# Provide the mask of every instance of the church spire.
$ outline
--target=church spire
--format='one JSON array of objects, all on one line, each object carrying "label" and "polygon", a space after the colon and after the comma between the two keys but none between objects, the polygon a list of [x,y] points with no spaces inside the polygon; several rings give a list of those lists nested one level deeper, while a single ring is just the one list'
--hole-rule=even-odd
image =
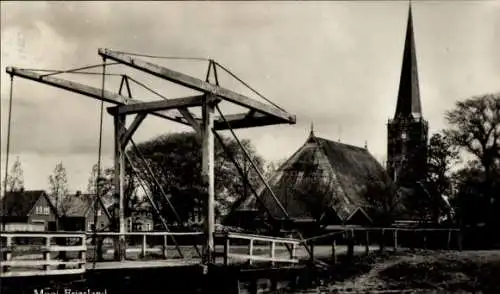
[{"label": "church spire", "polygon": [[407,116],[412,115],[414,119],[422,117],[422,113],[419,89],[419,85],[417,63],[414,37],[412,13],[411,3],[410,1],[408,16],[407,26],[402,65],[400,79],[396,111],[395,116]]},{"label": "church spire", "polygon": [[309,137],[314,137],[315,136],[314,133],[314,125],[312,121],[311,124],[310,129],[310,133]]}]

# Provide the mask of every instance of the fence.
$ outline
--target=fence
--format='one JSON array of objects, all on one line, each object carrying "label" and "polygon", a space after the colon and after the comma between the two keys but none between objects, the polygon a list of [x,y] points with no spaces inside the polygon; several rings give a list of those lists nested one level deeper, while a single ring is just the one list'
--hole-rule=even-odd
[{"label": "fence", "polygon": [[[40,233],[36,232],[24,233],[18,233],[2,232],[0,237],[2,242],[1,251],[2,259],[0,277],[27,276],[70,274],[85,273],[86,255],[85,233]],[[66,245],[58,245],[58,239],[64,239]]]},{"label": "fence", "polygon": [[[301,241],[298,240],[275,237],[256,235],[233,233],[227,233],[224,237],[224,265],[228,265],[230,258],[245,260],[251,265],[254,261],[260,261],[269,262],[273,265],[276,263],[298,263],[299,261],[296,255],[296,250]],[[246,254],[231,252],[231,240],[237,240],[239,241],[244,240],[248,241],[248,250]],[[270,245],[269,256],[264,256],[255,254],[254,246],[256,242],[266,243]],[[281,244],[284,245],[287,249],[289,256],[288,258],[280,258],[277,253],[278,251],[277,245]]]}]

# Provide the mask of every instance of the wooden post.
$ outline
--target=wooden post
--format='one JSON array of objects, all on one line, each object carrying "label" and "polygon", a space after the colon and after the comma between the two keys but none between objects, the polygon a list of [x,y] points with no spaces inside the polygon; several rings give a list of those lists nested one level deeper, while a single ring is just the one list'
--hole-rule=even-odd
[{"label": "wooden post", "polygon": [[354,234],[353,230],[350,230],[348,237],[347,243],[348,241],[347,256],[348,260],[352,259],[352,258],[354,254]]},{"label": "wooden post", "polygon": [[385,241],[385,229],[382,229],[381,231],[380,242],[379,244],[380,248],[380,252],[383,252],[384,251]]},{"label": "wooden post", "polygon": [[[5,261],[10,261],[12,258],[13,238],[12,236],[6,236],[5,259]],[[3,269],[4,273],[8,271],[10,267],[6,266],[4,266]]]},{"label": "wooden post", "polygon": [[124,130],[125,130],[126,116],[116,114],[114,115],[115,147],[114,167],[115,175],[114,180],[115,194],[119,195],[119,211],[118,216],[119,236],[117,241],[115,238],[115,259],[122,262],[125,258],[126,252],[126,243],[125,234],[126,230],[124,213],[125,203],[124,187],[125,169],[125,146],[122,146],[120,138]]},{"label": "wooden post", "polygon": [[457,231],[457,240],[458,250],[461,251],[462,251],[463,241],[463,234],[462,230],[458,230],[460,231]]},{"label": "wooden post", "polygon": [[293,243],[291,245],[290,255],[290,259],[294,259],[295,257],[296,245],[297,244]]},{"label": "wooden post", "polygon": [[447,249],[450,250],[451,236],[451,230],[448,230],[447,243]]},{"label": "wooden post", "polygon": [[163,238],[163,256],[166,260],[168,256],[168,254],[167,256],[168,246],[168,235],[164,235]]},{"label": "wooden post", "polygon": [[414,251],[415,249],[415,243],[417,238],[416,237],[416,232],[414,229],[412,232],[411,245],[410,243],[411,249],[411,251]]},{"label": "wooden post", "polygon": [[332,255],[333,264],[336,264],[337,262],[336,247],[336,240],[333,240],[332,245],[332,250],[331,257]]},{"label": "wooden post", "polygon": [[393,236],[394,234],[394,251],[396,252],[398,248],[398,233],[397,229],[394,229]]},{"label": "wooden post", "polygon": [[253,264],[252,263],[253,247],[253,241],[255,240],[251,239],[249,245],[249,254],[248,252],[249,257],[250,257],[248,261],[249,265]]},{"label": "wooden post", "polygon": [[[52,259],[50,257],[51,251],[50,252],[51,241],[51,237],[45,237],[45,244],[44,255],[44,259],[47,263],[48,262]],[[50,266],[47,264],[44,265],[44,270],[46,271],[50,270]]]},{"label": "wooden post", "polygon": [[224,247],[224,257],[223,255],[224,261],[224,265],[227,266],[228,264],[228,258],[230,247],[230,239],[226,234],[225,238]]},{"label": "wooden post", "polygon": [[369,252],[369,230],[366,230],[365,233],[365,254],[367,254],[368,256]]},{"label": "wooden post", "polygon": [[95,246],[97,246],[96,250],[96,254],[97,256],[95,257],[97,261],[102,261],[103,259],[103,245],[104,237],[98,236],[96,238],[96,242]]},{"label": "wooden post", "polygon": [[214,186],[215,182],[214,177],[214,137],[213,133],[214,121],[214,103],[211,95],[206,95],[203,100],[202,111],[203,126],[202,155],[202,177],[204,185],[207,190],[207,210],[205,224],[205,235],[206,239],[204,259],[204,263],[208,264],[213,262],[214,244],[215,220],[214,205],[215,207],[215,190]]},{"label": "wooden post", "polygon": [[274,241],[271,241],[270,256],[272,260],[271,263],[273,267],[275,264],[275,245],[276,245]]},{"label": "wooden post", "polygon": [[147,237],[145,233],[142,237],[143,237],[142,240],[141,256],[144,257],[146,256],[147,252],[146,253],[147,245],[147,239],[146,239]]},{"label": "wooden post", "polygon": [[310,246],[310,250],[311,256],[310,255],[310,260],[313,264],[315,258],[315,254],[314,250],[315,248],[314,243],[311,243]]}]

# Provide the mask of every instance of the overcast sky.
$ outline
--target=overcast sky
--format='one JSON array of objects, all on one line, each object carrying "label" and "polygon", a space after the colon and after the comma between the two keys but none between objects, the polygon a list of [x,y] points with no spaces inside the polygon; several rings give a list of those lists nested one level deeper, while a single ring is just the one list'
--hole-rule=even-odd
[{"label": "overcast sky", "polygon": [[[380,161],[385,160],[387,136],[386,122],[394,113],[397,94],[408,8],[407,1],[324,2],[153,2],[149,3],[109,2],[50,3],[46,2],[1,2],[1,46],[2,181],[4,176],[9,84],[5,67],[62,69],[99,63],[98,48],[171,56],[210,57],[225,65],[250,85],[287,111],[297,116],[297,125],[270,126],[236,131],[240,137],[251,139],[259,152],[266,160],[276,160],[291,155],[306,139],[312,121],[318,136],[362,147],[366,139],[371,153]],[[430,134],[445,127],[444,112],[458,100],[481,94],[500,91],[500,1],[413,1],[413,15],[421,95],[424,117],[430,122]],[[15,77],[10,164],[19,156],[22,162],[26,189],[47,189],[49,175],[58,161],[62,161],[68,172],[70,190],[85,190],[92,165],[97,161],[99,102],[95,100]],[[134,137],[137,142],[163,133],[188,129],[170,122],[148,117]],[[109,72],[127,72],[169,97],[181,97],[185,92],[169,83],[128,69],[124,66],[113,66]],[[207,64],[202,62],[154,61],[173,69],[203,78]],[[105,117],[103,162],[108,165],[112,163],[112,119]],[[99,77],[65,75],[60,77],[100,87]],[[221,84],[233,90],[248,95],[248,90],[226,77],[221,77]],[[133,86],[133,94],[144,100],[157,99]],[[111,78],[106,80],[106,89],[116,91],[119,80]]]}]

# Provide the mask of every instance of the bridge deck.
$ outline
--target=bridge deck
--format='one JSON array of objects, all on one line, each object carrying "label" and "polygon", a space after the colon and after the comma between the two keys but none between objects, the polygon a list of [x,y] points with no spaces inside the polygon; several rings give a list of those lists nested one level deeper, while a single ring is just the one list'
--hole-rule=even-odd
[{"label": "bridge deck", "polygon": [[94,263],[90,262],[86,263],[86,270],[106,270],[123,269],[146,268],[151,268],[174,267],[191,266],[196,265],[202,262],[198,259],[172,259],[170,260],[143,260],[145,261],[137,260],[114,261],[100,262],[96,262],[94,268]]}]

